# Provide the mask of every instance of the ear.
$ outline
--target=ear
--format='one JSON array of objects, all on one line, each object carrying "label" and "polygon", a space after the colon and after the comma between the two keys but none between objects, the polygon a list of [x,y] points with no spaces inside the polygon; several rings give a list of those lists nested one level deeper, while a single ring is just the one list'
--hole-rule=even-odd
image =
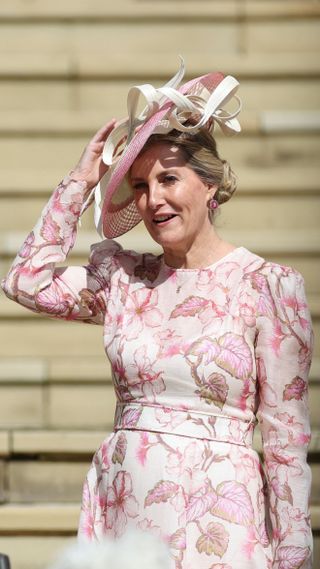
[{"label": "ear", "polygon": [[216,193],[218,188],[217,185],[207,184],[207,195],[208,199],[210,199],[214,197]]}]

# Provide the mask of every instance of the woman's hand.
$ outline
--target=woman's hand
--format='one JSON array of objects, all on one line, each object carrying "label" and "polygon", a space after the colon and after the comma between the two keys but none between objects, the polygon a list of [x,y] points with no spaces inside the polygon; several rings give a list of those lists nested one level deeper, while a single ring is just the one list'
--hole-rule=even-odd
[{"label": "woman's hand", "polygon": [[86,146],[82,154],[78,163],[72,171],[72,178],[76,180],[86,181],[90,189],[96,186],[101,178],[108,171],[108,166],[102,161],[102,154],[105,141],[114,128],[116,121],[113,119],[100,128]]}]

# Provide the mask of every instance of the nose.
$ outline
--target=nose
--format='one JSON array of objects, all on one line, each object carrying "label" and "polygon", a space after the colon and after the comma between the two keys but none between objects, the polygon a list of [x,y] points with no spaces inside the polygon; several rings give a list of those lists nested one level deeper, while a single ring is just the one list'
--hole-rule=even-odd
[{"label": "nose", "polygon": [[153,181],[153,182],[149,184],[148,201],[148,205],[150,209],[154,210],[164,203],[164,194],[163,189],[161,185],[158,181]]}]

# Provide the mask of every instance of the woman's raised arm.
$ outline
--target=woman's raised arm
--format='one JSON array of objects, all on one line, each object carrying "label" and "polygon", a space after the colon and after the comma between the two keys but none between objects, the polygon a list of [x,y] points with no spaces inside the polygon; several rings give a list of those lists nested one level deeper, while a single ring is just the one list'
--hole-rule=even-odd
[{"label": "woman's raised arm", "polygon": [[2,288],[8,297],[34,311],[47,314],[52,317],[79,320],[95,323],[102,323],[105,309],[105,293],[112,268],[112,254],[120,247],[114,243],[106,244],[106,256],[101,255],[101,245],[97,254],[94,247],[88,266],[82,267],[55,268],[56,263],[64,262],[75,241],[78,220],[82,209],[92,190],[107,170],[101,158],[102,149],[106,138],[115,125],[113,120],[96,133],[85,149],[77,165],[71,172],[58,186],[44,209],[41,216],[33,230],[28,235],[2,284]]}]

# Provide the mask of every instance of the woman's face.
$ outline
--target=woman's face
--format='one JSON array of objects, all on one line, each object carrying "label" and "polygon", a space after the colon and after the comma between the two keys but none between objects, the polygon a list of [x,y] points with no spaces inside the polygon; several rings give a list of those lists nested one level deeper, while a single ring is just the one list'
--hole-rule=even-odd
[{"label": "woman's face", "polygon": [[131,168],[129,178],[134,194],[136,206],[146,227],[152,238],[162,246],[164,250],[181,252],[188,251],[195,243],[199,246],[205,245],[207,234],[212,232],[212,226],[208,214],[207,202],[214,193],[215,188],[205,184],[193,170],[188,166],[180,149],[169,144],[161,143],[152,146],[144,152],[136,159]]}]

